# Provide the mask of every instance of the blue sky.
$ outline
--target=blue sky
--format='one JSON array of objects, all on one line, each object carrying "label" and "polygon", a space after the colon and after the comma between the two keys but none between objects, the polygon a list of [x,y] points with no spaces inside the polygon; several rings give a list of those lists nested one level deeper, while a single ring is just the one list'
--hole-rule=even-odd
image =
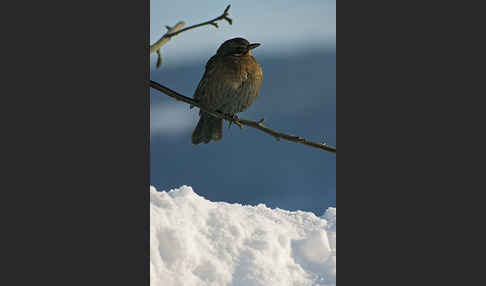
[{"label": "blue sky", "polygon": [[[177,36],[164,46],[163,53],[165,63],[167,67],[188,61],[192,61],[215,51],[220,44],[228,39],[239,36],[246,38],[251,42],[259,42],[263,44],[258,51],[260,55],[276,54],[315,48],[335,50],[336,38],[336,0],[310,0],[306,1],[276,0],[216,1],[187,1],[183,0],[173,1],[151,0],[150,15],[150,43],[157,41],[166,31],[165,25],[173,26],[180,21],[185,21],[187,26],[200,23],[219,16],[228,4],[231,4],[230,15],[234,23],[230,25],[225,21],[218,22],[219,28],[211,26],[206,26],[185,32]],[[155,55],[152,55],[151,62],[154,63]]]},{"label": "blue sky", "polygon": [[[156,56],[152,55],[151,78],[191,98],[204,70],[204,66],[222,42],[233,37],[244,37],[251,41],[263,44],[252,52],[263,68],[264,75],[259,97],[248,111],[239,114],[241,118],[257,120],[263,117],[268,127],[316,141],[324,141],[336,146],[336,1],[293,1],[285,0],[253,1],[178,1],[170,2],[151,0],[151,43],[155,42],[166,32],[165,25],[172,26],[181,20],[186,22],[186,26],[200,23],[219,16],[230,2],[230,18],[234,19],[231,26],[225,21],[218,22],[219,28],[208,26],[195,29],[177,35],[162,48],[163,62],[161,69],[154,69]],[[303,210],[312,211],[319,215],[329,206],[336,207],[336,156],[319,150],[288,142],[277,142],[268,135],[250,128],[240,129],[234,126],[230,130],[225,123],[221,141],[195,146],[190,143],[190,136],[199,118],[197,109],[189,110],[188,105],[175,100],[151,89],[151,183],[160,191],[187,185],[193,186],[195,192],[212,201],[236,202],[253,205],[263,203],[272,208],[277,207],[289,210]]]}]

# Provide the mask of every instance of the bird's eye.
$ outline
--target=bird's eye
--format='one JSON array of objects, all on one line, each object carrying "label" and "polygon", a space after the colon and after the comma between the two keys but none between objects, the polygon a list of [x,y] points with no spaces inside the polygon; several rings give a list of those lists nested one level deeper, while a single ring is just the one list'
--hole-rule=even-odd
[{"label": "bird's eye", "polygon": [[248,50],[244,47],[237,47],[234,49],[234,53],[237,54],[242,54],[246,52]]}]

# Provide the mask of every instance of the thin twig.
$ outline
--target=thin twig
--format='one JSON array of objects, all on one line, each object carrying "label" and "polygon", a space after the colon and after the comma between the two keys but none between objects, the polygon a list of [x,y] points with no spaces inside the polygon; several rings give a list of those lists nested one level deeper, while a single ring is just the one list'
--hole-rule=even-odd
[{"label": "thin twig", "polygon": [[173,32],[169,33],[166,34],[166,37],[171,37],[188,30],[192,29],[206,25],[212,25],[216,27],[217,28],[219,27],[217,23],[215,22],[222,20],[226,20],[231,26],[232,24],[232,19],[228,17],[229,13],[228,12],[231,6],[232,5],[228,5],[224,11],[223,14],[211,20],[198,24],[187,27],[178,31]]},{"label": "thin twig", "polygon": [[302,144],[330,152],[336,155],[336,147],[331,146],[326,143],[314,142],[305,139],[298,136],[289,135],[284,133],[279,132],[268,127],[263,125],[264,119],[262,119],[257,122],[236,117],[234,117],[231,115],[209,109],[200,105],[198,101],[180,94],[174,91],[169,88],[154,81],[150,80],[150,87],[162,92],[169,96],[174,98],[177,100],[196,106],[202,110],[218,118],[224,119],[231,123],[242,124],[262,131],[274,137],[278,140],[282,139],[293,142]]},{"label": "thin twig", "polygon": [[228,12],[231,6],[232,5],[228,5],[224,11],[223,14],[211,20],[184,28],[185,22],[182,21],[178,23],[173,27],[166,26],[168,30],[157,42],[150,46],[150,54],[157,52],[158,56],[157,65],[159,68],[161,61],[160,48],[164,45],[174,36],[185,31],[199,27],[207,25],[212,25],[218,28],[218,24],[215,22],[222,20],[226,20],[231,26],[232,22],[232,19],[228,17],[229,13]]}]

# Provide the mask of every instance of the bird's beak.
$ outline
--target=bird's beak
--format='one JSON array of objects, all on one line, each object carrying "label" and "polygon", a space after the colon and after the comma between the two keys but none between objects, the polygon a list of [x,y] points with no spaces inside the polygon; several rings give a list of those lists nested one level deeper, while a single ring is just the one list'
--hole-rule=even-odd
[{"label": "bird's beak", "polygon": [[249,50],[253,49],[261,45],[260,43],[251,43],[253,44],[249,44],[248,47]]}]

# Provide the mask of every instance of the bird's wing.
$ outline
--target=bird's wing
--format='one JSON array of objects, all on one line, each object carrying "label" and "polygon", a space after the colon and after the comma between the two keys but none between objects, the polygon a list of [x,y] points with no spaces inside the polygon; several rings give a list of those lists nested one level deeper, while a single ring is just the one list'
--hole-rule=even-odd
[{"label": "bird's wing", "polygon": [[201,96],[204,94],[204,90],[207,85],[208,81],[215,69],[214,68],[216,64],[217,59],[213,55],[206,64],[205,71],[202,78],[199,83],[193,96],[194,99],[199,101]]},{"label": "bird's wing", "polygon": [[227,102],[228,98],[234,96],[236,91],[240,88],[243,82],[247,79],[246,72],[242,72],[238,65],[234,63],[230,63],[221,57],[213,56],[208,62],[203,76],[197,87],[193,98],[197,100],[202,104],[212,108],[217,109]]}]

